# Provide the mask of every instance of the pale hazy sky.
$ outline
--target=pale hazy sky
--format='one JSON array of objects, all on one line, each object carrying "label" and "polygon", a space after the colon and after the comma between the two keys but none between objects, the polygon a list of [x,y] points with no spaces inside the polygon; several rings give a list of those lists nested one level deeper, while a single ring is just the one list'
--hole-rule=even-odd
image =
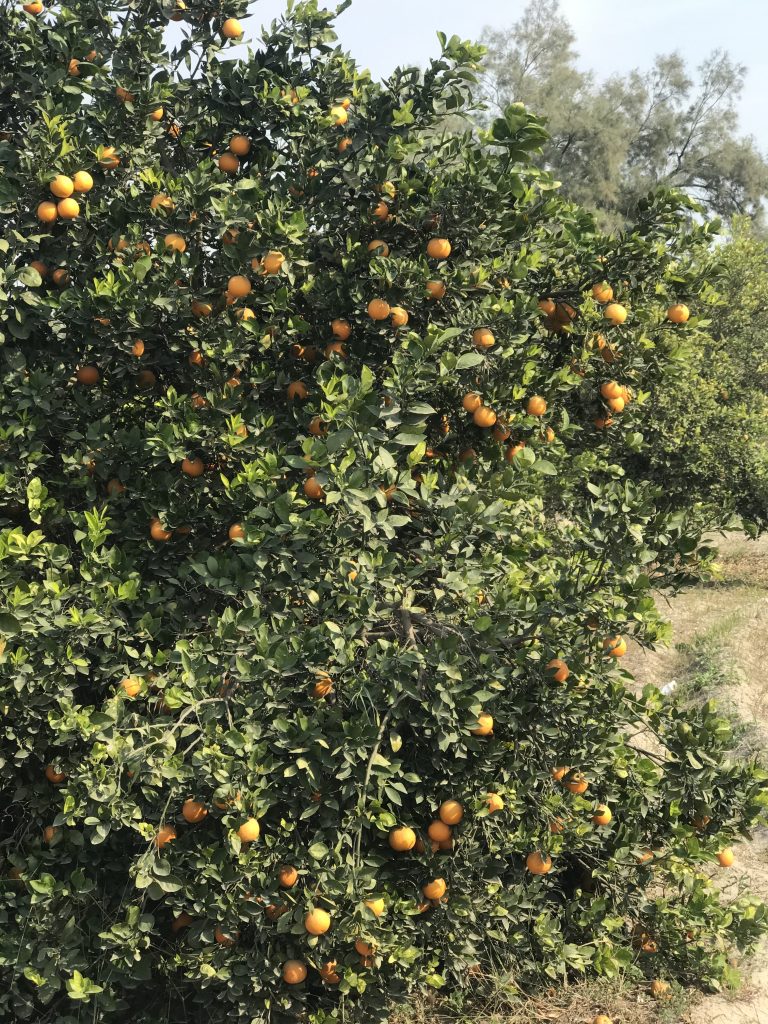
[{"label": "pale hazy sky", "polygon": [[[768,120],[764,113],[768,91],[768,0],[561,0],[562,8],[575,29],[583,66],[604,74],[648,66],[656,53],[678,50],[694,65],[716,47],[723,48],[750,69],[740,114],[743,132],[753,134],[763,150],[768,150]],[[337,29],[343,47],[352,52],[360,66],[369,68],[375,77],[383,77],[397,65],[412,64],[422,65],[439,50],[435,34],[439,30],[468,39],[478,39],[484,26],[507,27],[519,17],[526,0],[410,0],[354,0],[351,8],[338,18]],[[251,16],[244,22],[247,37],[258,39],[260,26],[286,11],[286,0],[259,0],[251,5]],[[327,0],[322,6],[334,7],[334,0]]]}]

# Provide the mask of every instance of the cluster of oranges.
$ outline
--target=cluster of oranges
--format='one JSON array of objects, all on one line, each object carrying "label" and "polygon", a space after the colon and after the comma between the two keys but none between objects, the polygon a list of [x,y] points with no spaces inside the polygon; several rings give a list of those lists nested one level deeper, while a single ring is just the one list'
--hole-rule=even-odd
[{"label": "cluster of oranges", "polygon": [[80,216],[80,204],[72,197],[74,193],[83,194],[87,193],[93,188],[94,182],[92,176],[87,171],[79,170],[72,177],[62,174],[57,174],[49,184],[50,193],[59,201],[44,200],[37,206],[37,216],[41,223],[50,224],[55,222],[59,217],[63,220],[72,220]]}]

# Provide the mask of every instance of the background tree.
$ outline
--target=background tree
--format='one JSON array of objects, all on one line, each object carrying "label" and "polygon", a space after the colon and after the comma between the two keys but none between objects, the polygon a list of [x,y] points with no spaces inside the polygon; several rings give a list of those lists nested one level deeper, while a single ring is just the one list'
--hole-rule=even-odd
[{"label": "background tree", "polygon": [[[712,230],[669,192],[648,203],[639,231],[608,239],[529,162],[546,135],[533,115],[511,106],[482,139],[436,132],[447,113],[467,112],[479,49],[451,38],[423,76],[407,69],[378,87],[336,46],[330,15],[304,2],[242,61],[226,59],[246,4],[212,12],[206,2],[81,1],[14,9],[0,35],[0,66],[6,69],[1,118],[0,441],[0,792],[3,883],[0,889],[0,1016],[45,1024],[96,1021],[375,1020],[415,988],[468,987],[502,964],[524,985],[591,970],[717,984],[732,977],[728,950],[748,947],[765,928],[765,908],[743,894],[723,904],[707,873],[732,862],[728,845],[765,816],[765,771],[730,754],[730,730],[711,703],[691,713],[650,688],[638,695],[618,667],[628,634],[648,645],[665,633],[651,591],[672,591],[709,559],[688,496],[633,471],[656,417],[654,390],[679,378],[705,338],[700,316]],[[163,42],[168,19],[179,19],[184,39],[170,54]]]},{"label": "background tree", "polygon": [[739,135],[736,105],[743,88],[746,70],[721,51],[714,51],[693,74],[679,53],[658,56],[649,71],[637,70],[598,81],[594,73],[578,68],[574,33],[556,0],[531,0],[519,21],[509,29],[486,29],[483,38],[488,48],[483,88],[492,108],[497,110],[519,100],[544,117],[551,138],[542,151],[541,164],[552,171],[570,197],[597,213],[602,224],[609,228],[623,227],[636,215],[638,200],[654,187],[678,187],[701,201],[710,212],[728,218],[741,213],[762,220],[762,203],[768,192],[768,164],[752,139]]}]

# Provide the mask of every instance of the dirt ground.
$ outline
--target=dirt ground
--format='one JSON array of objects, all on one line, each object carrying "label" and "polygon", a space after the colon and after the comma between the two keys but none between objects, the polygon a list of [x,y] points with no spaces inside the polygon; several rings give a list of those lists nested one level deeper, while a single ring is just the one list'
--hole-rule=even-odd
[{"label": "dirt ground", "polygon": [[[754,746],[768,745],[768,677],[763,668],[768,651],[768,537],[755,542],[735,534],[719,540],[721,579],[717,582],[688,591],[662,607],[673,626],[673,640],[668,648],[648,653],[636,648],[625,659],[640,684],[651,682],[661,686],[674,681],[681,683],[691,676],[695,657],[689,646],[699,638],[715,639],[728,664],[729,680],[727,698],[730,708],[753,727]],[[768,1024],[768,950],[744,968],[748,981],[739,993],[703,997],[682,1020],[689,1024]],[[761,833],[750,843],[737,847],[737,863],[753,894],[768,899],[768,834]]]}]

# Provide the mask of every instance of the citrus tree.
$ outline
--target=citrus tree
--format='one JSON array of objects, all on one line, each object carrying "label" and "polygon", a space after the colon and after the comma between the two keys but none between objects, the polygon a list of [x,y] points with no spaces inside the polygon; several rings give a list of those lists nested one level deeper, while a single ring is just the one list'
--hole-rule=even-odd
[{"label": "citrus tree", "polygon": [[461,989],[509,967],[518,986],[585,972],[624,972],[717,985],[731,976],[730,949],[748,947],[764,927],[764,908],[744,894],[722,903],[707,876],[732,862],[731,842],[763,818],[766,774],[755,764],[731,760],[729,728],[711,703],[687,713],[649,687],[640,694],[620,667],[628,637],[649,645],[665,634],[650,591],[677,588],[709,558],[683,496],[636,471],[656,415],[653,398],[705,336],[696,317],[710,228],[691,224],[674,195],[658,196],[637,232],[607,240],[528,161],[545,136],[535,117],[514,105],[483,135],[442,131],[446,118],[465,113],[480,50],[453,38],[424,73],[403,69],[378,86],[336,47],[329,14],[305,2],[238,61],[226,49],[243,35],[244,3],[213,11],[203,3],[82,2],[52,7],[33,2],[9,15],[0,58],[12,72],[2,90],[2,345],[1,664],[0,1005],[5,1020],[169,1021],[378,1018],[415,988]]}]

